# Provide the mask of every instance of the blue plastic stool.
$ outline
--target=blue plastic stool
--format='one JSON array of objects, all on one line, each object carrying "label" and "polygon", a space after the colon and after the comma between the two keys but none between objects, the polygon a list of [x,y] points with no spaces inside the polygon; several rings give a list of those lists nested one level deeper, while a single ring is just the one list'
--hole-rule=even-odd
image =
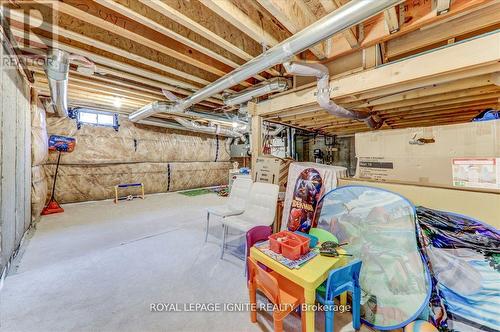
[{"label": "blue plastic stool", "polygon": [[328,310],[328,308],[334,306],[334,298],[339,295],[347,291],[350,291],[352,295],[352,306],[353,328],[357,330],[360,328],[360,311],[361,293],[359,283],[359,276],[362,264],[362,263],[358,258],[348,264],[340,268],[330,271],[326,284],[326,293],[324,297],[317,292],[317,301],[325,306],[325,332],[332,332],[334,329],[334,310]]}]

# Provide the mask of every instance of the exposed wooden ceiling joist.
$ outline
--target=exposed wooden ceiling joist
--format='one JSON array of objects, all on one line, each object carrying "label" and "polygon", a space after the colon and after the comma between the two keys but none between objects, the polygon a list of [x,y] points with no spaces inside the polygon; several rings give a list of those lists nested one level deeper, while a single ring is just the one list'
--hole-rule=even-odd
[{"label": "exposed wooden ceiling joist", "polygon": [[[122,37],[121,42],[129,41],[129,44],[137,43],[149,49],[157,50],[177,60],[177,62],[181,61],[205,71],[208,71],[216,75],[221,76],[232,69],[226,65],[215,60],[196,50],[189,48],[176,40],[158,33],[154,30],[139,24],[116,12],[110,10],[93,1],[71,0],[65,0],[57,3],[55,7],[60,14],[58,18],[59,23],[63,23],[67,29],[70,25],[74,30],[79,29],[78,33],[85,33],[94,34],[95,39],[104,38],[109,34],[110,38],[104,41],[111,44],[111,40],[117,40],[116,36]],[[78,21],[82,21],[91,26],[79,24]],[[98,32],[100,30],[104,30],[109,33]],[[34,0],[42,3],[44,0]],[[138,47],[132,48],[137,51]],[[120,24],[112,23],[114,22],[120,22]],[[74,24],[74,20],[79,20]]]},{"label": "exposed wooden ceiling joist", "polygon": [[[356,32],[356,27],[352,27],[352,28],[346,30],[342,32],[342,34],[352,48],[358,47],[360,45],[359,44]],[[328,14],[339,8],[342,4],[340,4],[338,0],[319,0],[325,12],[325,14]]]},{"label": "exposed wooden ceiling joist", "polygon": [[264,44],[271,47],[279,43],[279,40],[253,20],[230,0],[200,0],[202,4],[217,14],[254,40],[260,44]]},{"label": "exposed wooden ceiling joist", "polygon": [[386,57],[390,59],[440,42],[444,44],[450,39],[489,27],[496,28],[500,28],[500,21],[499,17],[500,9],[500,2],[492,2],[487,4],[482,8],[477,10],[467,15],[461,16],[447,22],[445,28],[441,25],[436,25],[420,29],[397,38],[389,40],[387,43]]},{"label": "exposed wooden ceiling joist", "polygon": [[[305,28],[315,22],[317,18],[311,11],[307,5],[301,0],[290,0],[286,1],[278,0],[257,0],[261,5],[275,17],[293,34],[294,34]],[[311,50],[319,59],[325,59],[327,56],[324,41],[312,47]]]},{"label": "exposed wooden ceiling joist", "polygon": [[[158,15],[157,11],[147,10],[149,7],[144,6],[135,0],[128,0],[123,4],[116,1],[108,0],[94,0],[99,4],[123,15],[130,19],[135,21],[157,31],[157,32],[174,39],[185,45],[225,64],[229,66],[226,71],[220,71],[218,75],[222,75],[239,66],[245,62],[237,59],[233,56],[229,56],[227,50],[219,47],[207,39],[200,36],[196,36],[192,33],[185,33],[186,28],[181,26],[177,23],[170,20],[162,15]],[[256,74],[255,78],[259,80],[264,80],[265,78]],[[154,16],[156,20],[152,19],[145,15]],[[183,34],[177,33],[180,29]]]},{"label": "exposed wooden ceiling joist", "polygon": [[[144,5],[149,7],[206,38],[212,41],[218,45],[229,50],[238,56],[247,61],[262,53],[262,46],[257,44],[257,47],[243,38],[241,38],[241,34],[233,27],[229,23],[223,24],[220,20],[214,19],[208,15],[202,4],[194,1],[189,3],[189,7],[183,0],[177,2],[173,0],[161,1],[138,0]],[[275,69],[269,69],[268,72],[273,75],[280,75]],[[188,10],[190,15],[198,17],[198,22],[186,15]],[[184,8],[184,12],[180,11]]]},{"label": "exposed wooden ceiling joist", "polygon": [[[455,45],[416,57],[338,79],[330,81],[331,97],[334,98],[361,93],[372,90],[379,90],[390,87],[404,91],[405,87],[402,82],[413,82],[427,78],[434,80],[440,74],[448,75],[455,71],[460,72],[480,66],[493,65],[497,64],[500,57],[500,32]],[[274,114],[288,108],[314,103],[316,99],[316,86],[298,92],[285,94],[261,103],[257,104],[257,112],[262,115]],[[419,86],[419,88],[431,84],[427,83]]]}]

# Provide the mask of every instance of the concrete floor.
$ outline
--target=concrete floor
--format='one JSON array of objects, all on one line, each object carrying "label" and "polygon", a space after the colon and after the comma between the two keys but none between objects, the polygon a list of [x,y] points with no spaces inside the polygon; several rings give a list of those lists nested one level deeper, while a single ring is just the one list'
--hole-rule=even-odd
[{"label": "concrete floor", "polygon": [[[0,293],[0,331],[219,331],[272,331],[272,321],[268,313],[258,313],[259,324],[251,324],[248,312],[150,312],[151,303],[247,303],[248,299],[242,261],[230,254],[220,261],[218,241],[220,230],[218,223],[213,222],[208,244],[204,244],[205,207],[224,203],[224,199],[212,194],[188,197],[175,193],[149,195],[143,200],[124,201],[116,205],[111,201],[104,201],[64,205],[65,213],[43,217],[21,249]],[[350,331],[350,314],[336,315],[335,331]],[[300,331],[300,317],[288,317],[285,322],[285,331]],[[323,331],[323,314],[317,314],[317,331]]]}]

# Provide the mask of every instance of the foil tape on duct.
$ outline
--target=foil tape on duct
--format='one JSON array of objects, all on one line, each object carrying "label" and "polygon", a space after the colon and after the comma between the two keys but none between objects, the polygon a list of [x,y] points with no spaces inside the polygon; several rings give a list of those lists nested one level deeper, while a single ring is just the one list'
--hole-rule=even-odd
[{"label": "foil tape on duct", "polygon": [[31,170],[32,175],[31,194],[31,211],[32,221],[36,221],[40,216],[40,214],[45,204],[49,192],[48,188],[49,184],[44,170],[44,166],[33,166]]},{"label": "foil tape on duct", "polygon": [[[61,165],[58,174],[56,194],[56,199],[61,203],[65,203],[109,199],[114,197],[114,186],[121,183],[143,183],[147,194],[227,184],[228,178],[228,171],[231,167],[230,162],[201,162],[179,163],[143,163],[96,165]],[[55,165],[44,165],[47,175],[51,181],[55,171]],[[120,190],[120,195],[132,194],[134,189],[130,189],[130,192]]]},{"label": "foil tape on duct", "polygon": [[[77,142],[74,153],[62,155],[61,164],[104,164],[109,163],[156,162],[160,163],[175,162],[213,162],[217,155],[217,161],[230,161],[229,147],[230,139],[218,139],[214,136],[197,133],[188,133],[165,128],[135,124],[129,121],[124,117],[119,117],[120,128],[117,132],[107,127],[98,127],[85,125],[77,131],[75,121],[67,118],[47,118],[49,134],[69,136],[76,138]],[[57,159],[56,154],[50,154],[48,163],[55,164]]]},{"label": "foil tape on duct", "polygon": [[32,152],[31,150],[32,165],[35,166],[43,164],[47,161],[48,157],[48,138],[46,124],[46,118],[45,111],[40,107],[32,107],[31,134],[32,145],[31,143]]}]

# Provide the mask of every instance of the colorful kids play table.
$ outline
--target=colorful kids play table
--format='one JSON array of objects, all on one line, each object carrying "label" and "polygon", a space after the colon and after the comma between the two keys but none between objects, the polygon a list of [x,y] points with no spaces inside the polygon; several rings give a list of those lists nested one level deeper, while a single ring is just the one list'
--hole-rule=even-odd
[{"label": "colorful kids play table", "polygon": [[[316,288],[322,284],[328,277],[330,270],[340,267],[347,262],[346,256],[332,257],[327,257],[318,255],[304,264],[298,269],[290,269],[265,254],[254,246],[250,250],[250,256],[257,261],[271,269],[282,276],[292,281],[304,289],[304,295],[305,303],[309,305],[308,307],[314,307],[316,296]],[[309,310],[305,312],[306,318],[306,332],[313,332],[315,329],[315,312]],[[345,300],[343,298],[340,303],[345,304]]]}]

